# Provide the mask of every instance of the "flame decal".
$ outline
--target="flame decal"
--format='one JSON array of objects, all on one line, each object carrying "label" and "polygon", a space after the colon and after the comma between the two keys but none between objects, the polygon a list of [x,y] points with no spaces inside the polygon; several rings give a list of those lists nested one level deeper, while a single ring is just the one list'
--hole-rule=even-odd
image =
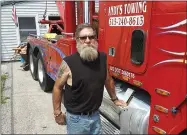
[{"label": "flame decal", "polygon": [[[162,27],[157,27],[160,29],[165,30],[167,30],[159,33],[158,32],[159,36],[161,34],[176,34],[187,35],[187,32],[185,31],[174,30],[170,30],[168,29],[176,28],[183,25],[187,24],[187,19],[184,19],[184,20],[168,26]],[[152,66],[154,67],[158,65],[164,64],[167,63],[182,63],[187,64],[187,60],[185,59],[167,59],[169,60],[164,60],[159,62]],[[173,55],[180,56],[185,56],[187,53],[187,52],[174,52],[162,49],[163,48],[158,48],[162,51]]]},{"label": "flame decal", "polygon": [[187,19],[184,19],[184,20],[171,25],[164,27],[159,27],[157,28],[164,30],[168,30],[163,32],[157,33],[160,34],[176,34],[187,35],[187,32],[185,31],[171,30],[168,29],[176,28],[183,25],[187,24]]},{"label": "flame decal", "polygon": [[181,31],[171,30],[173,31],[168,31],[157,33],[160,34],[166,34],[171,33],[178,34],[187,35],[187,32]]},{"label": "flame decal", "polygon": [[[161,48],[159,48],[161,51],[171,54],[179,56],[184,56],[185,54],[185,52],[174,52],[165,50]],[[186,53],[187,53],[187,52],[186,51]]]},{"label": "flame decal", "polygon": [[187,60],[179,59],[171,59],[169,60],[165,60],[157,63],[152,67],[154,67],[161,64],[168,63],[183,63],[183,61],[186,65],[187,64]]},{"label": "flame decal", "polygon": [[186,19],[182,21],[172,25],[164,27],[158,27],[161,29],[170,29],[174,28],[187,24],[187,19]]}]

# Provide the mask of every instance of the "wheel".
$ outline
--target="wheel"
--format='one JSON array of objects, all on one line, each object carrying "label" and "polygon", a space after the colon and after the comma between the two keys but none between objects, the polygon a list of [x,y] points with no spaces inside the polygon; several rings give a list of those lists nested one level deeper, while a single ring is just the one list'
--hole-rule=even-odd
[{"label": "wheel", "polygon": [[37,68],[38,70],[37,65],[38,67],[37,63],[38,59],[33,55],[33,52],[31,48],[29,51],[29,66],[30,72],[32,76],[32,77],[34,80],[38,80],[37,75]]},{"label": "wheel", "polygon": [[38,57],[38,79],[40,86],[41,87],[43,91],[48,92],[46,91],[51,91],[52,90],[54,85],[54,81],[50,78],[46,72],[44,65],[43,59],[42,58],[39,52]]}]

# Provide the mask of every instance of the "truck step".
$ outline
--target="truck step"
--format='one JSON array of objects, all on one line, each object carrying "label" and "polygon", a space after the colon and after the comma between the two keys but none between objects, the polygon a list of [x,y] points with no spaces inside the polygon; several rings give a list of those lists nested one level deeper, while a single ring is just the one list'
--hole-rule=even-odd
[{"label": "truck step", "polygon": [[100,115],[102,127],[102,134],[120,134],[120,130],[117,128],[110,122],[104,117],[101,115]]}]

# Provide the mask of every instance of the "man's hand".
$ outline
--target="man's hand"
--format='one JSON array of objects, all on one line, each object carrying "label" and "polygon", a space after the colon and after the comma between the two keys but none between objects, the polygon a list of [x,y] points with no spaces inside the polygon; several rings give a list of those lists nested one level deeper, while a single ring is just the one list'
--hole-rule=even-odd
[{"label": "man's hand", "polygon": [[118,106],[125,107],[127,106],[127,103],[122,100],[115,100],[113,103]]},{"label": "man's hand", "polygon": [[56,124],[57,123],[60,125],[65,125],[66,123],[66,115],[63,113],[61,113],[61,114],[55,117]]},{"label": "man's hand", "polygon": [[119,100],[116,95],[115,89],[114,82],[111,76],[110,75],[108,69],[107,72],[107,77],[105,82],[105,86],[109,95],[110,95],[111,99],[115,105],[123,107],[127,106],[127,103],[122,100]]}]

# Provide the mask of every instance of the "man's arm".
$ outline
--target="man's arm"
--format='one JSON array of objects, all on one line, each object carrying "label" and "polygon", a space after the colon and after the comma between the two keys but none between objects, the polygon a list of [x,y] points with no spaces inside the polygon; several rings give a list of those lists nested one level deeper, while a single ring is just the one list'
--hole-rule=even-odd
[{"label": "man's arm", "polygon": [[58,71],[57,76],[53,89],[53,103],[54,115],[56,116],[60,114],[61,112],[61,107],[62,93],[63,95],[62,91],[65,84],[66,83],[69,76],[70,69],[69,68],[65,61],[63,61]]},{"label": "man's arm", "polygon": [[109,75],[108,68],[107,69],[107,76],[105,82],[105,86],[109,95],[110,95],[111,100],[113,101],[115,105],[120,106],[127,106],[126,102],[122,101],[124,100],[119,100],[117,96],[116,95],[115,87],[113,78]]},{"label": "man's arm", "polygon": [[108,70],[107,69],[107,76],[105,82],[105,86],[109,95],[110,95],[111,99],[113,100],[117,98],[115,90],[114,80],[113,79],[109,74]]}]

